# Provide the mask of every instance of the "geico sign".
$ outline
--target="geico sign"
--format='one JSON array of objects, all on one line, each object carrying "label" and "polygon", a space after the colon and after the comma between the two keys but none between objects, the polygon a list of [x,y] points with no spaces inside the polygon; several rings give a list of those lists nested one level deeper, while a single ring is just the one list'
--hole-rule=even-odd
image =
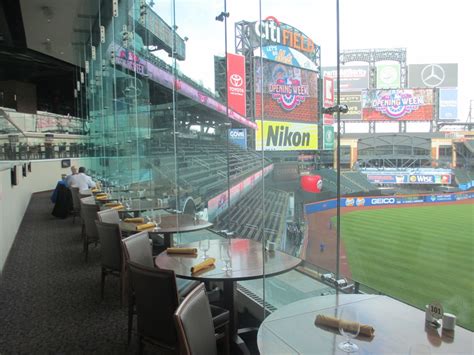
[{"label": "geico sign", "polygon": [[[280,150],[284,151],[293,150],[317,150],[317,137],[318,133],[316,124],[309,124],[269,121],[264,122],[263,136],[264,150]],[[257,144],[257,149],[261,149],[261,126],[260,122],[257,122],[259,127],[256,140]]]},{"label": "geico sign", "polygon": [[371,204],[373,205],[390,204],[394,204],[395,202],[395,198],[372,198],[371,200]]},{"label": "geico sign", "polygon": [[245,131],[230,131],[229,133],[229,137],[232,138],[245,138]]}]

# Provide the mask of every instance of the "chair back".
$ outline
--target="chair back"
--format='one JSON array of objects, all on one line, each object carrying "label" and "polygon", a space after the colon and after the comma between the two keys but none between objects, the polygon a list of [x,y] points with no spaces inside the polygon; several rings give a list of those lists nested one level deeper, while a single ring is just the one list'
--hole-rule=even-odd
[{"label": "chair back", "polygon": [[73,207],[75,211],[80,211],[81,204],[80,203],[79,192],[79,188],[75,187],[70,187],[70,190],[72,195],[73,203]]},{"label": "chair back", "polygon": [[204,284],[201,284],[192,290],[181,303],[174,314],[176,324],[181,354],[204,354],[213,355],[217,354],[216,339],[211,311],[208,299],[205,292]]},{"label": "chair back", "polygon": [[97,218],[98,206],[94,204],[87,204],[82,201],[86,199],[81,199],[81,215],[83,219],[84,225],[84,230],[89,239],[93,239],[98,238],[97,226],[96,226],[95,222]]},{"label": "chair back", "polygon": [[113,270],[122,271],[123,259],[121,247],[121,232],[118,224],[99,222],[101,221],[95,221],[99,237],[101,248],[101,260],[102,266]]},{"label": "chair back", "polygon": [[135,300],[137,315],[137,328],[139,335],[150,338],[161,345],[175,349],[177,348],[177,337],[176,328],[173,326],[174,322],[173,317],[179,303],[174,271],[169,270],[159,269],[146,267],[129,261],[128,268],[130,273],[132,288],[135,294]]},{"label": "chair back", "polygon": [[107,223],[111,223],[118,224],[120,223],[120,217],[118,211],[115,209],[105,209],[107,210],[99,211],[98,213],[98,217],[99,221]]},{"label": "chair back", "polygon": [[143,231],[121,240],[122,241],[124,252],[125,262],[131,262],[152,268],[154,267],[154,262],[153,257],[152,248],[147,231]]},{"label": "chair back", "polygon": [[92,205],[96,205],[96,204],[94,196],[89,196],[81,198],[80,197],[80,202],[84,204]]}]

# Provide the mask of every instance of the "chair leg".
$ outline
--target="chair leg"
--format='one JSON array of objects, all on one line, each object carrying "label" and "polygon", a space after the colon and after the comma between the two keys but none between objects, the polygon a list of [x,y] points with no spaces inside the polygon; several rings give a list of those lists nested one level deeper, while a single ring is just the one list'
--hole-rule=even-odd
[{"label": "chair leg", "polygon": [[228,323],[225,327],[224,334],[225,334],[224,339],[224,354],[229,355],[230,353],[230,343],[229,330],[229,326]]},{"label": "chair leg", "polygon": [[139,336],[138,339],[138,354],[143,354],[144,346],[144,344],[141,336]]},{"label": "chair leg", "polygon": [[86,234],[84,241],[84,246],[85,260],[87,263],[88,259],[88,245],[89,247],[88,238]]},{"label": "chair leg", "polygon": [[104,267],[102,267],[101,270],[101,298],[103,301],[104,297],[104,291],[105,281],[106,273]]},{"label": "chair leg", "polygon": [[133,311],[134,303],[132,295],[131,295],[129,291],[128,298],[128,344],[130,344],[132,332],[133,324]]}]

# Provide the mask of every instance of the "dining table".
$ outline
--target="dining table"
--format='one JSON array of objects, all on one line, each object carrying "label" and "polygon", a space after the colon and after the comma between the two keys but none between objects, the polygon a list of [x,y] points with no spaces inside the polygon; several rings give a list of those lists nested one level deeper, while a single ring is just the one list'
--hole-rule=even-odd
[{"label": "dining table", "polygon": [[[209,228],[213,226],[211,222],[202,219],[196,218],[192,215],[184,214],[161,214],[161,222],[156,226],[145,229],[147,231],[152,234],[163,234],[164,247],[170,247],[174,245],[174,240],[173,235],[176,233],[183,233],[197,231]],[[122,221],[120,223],[121,231],[128,234],[137,233],[137,224]]]},{"label": "dining table", "polygon": [[[127,200],[121,203],[124,207],[118,211],[122,215],[128,215],[137,217],[142,212],[152,210],[160,210],[169,208],[168,204],[160,203],[157,199],[145,198],[136,198],[131,200]],[[112,207],[106,205],[108,204],[106,203],[115,202],[119,203],[117,199],[109,198],[101,200],[97,200],[100,206],[101,211]]]},{"label": "dining table", "polygon": [[371,326],[375,329],[373,337],[360,335],[351,341],[359,347],[357,354],[427,354],[464,355],[473,354],[473,333],[457,325],[453,331],[447,331],[440,328],[436,328],[425,322],[425,312],[387,296],[364,294],[345,294],[338,292],[337,294],[313,297],[288,304],[271,313],[261,324],[257,336],[257,345],[261,354],[319,354],[323,355],[346,354],[337,345],[347,338],[340,335],[339,330],[315,324],[317,314],[326,316],[339,317],[343,308],[350,308],[356,311],[358,315],[358,322]]},{"label": "dining table", "polygon": [[[195,242],[179,246],[186,248],[194,248],[198,249],[197,255],[168,254],[165,250],[155,258],[155,265],[160,268],[173,270],[177,277],[205,282],[220,281],[223,285],[223,305],[230,313],[230,322],[229,331],[231,340],[241,348],[246,346],[239,336],[237,307],[235,305],[235,298],[238,281],[257,279],[267,276],[273,276],[287,272],[298,266],[302,260],[278,250],[267,251],[262,247],[262,243],[252,239],[242,239],[238,238],[230,239],[221,238],[209,240],[209,249],[205,254],[216,259],[214,265],[196,273],[191,273],[191,267],[203,260],[203,252],[199,247],[201,242]],[[224,259],[228,259],[227,264],[232,269],[224,271],[226,264]],[[227,252],[227,257],[222,256]]]}]

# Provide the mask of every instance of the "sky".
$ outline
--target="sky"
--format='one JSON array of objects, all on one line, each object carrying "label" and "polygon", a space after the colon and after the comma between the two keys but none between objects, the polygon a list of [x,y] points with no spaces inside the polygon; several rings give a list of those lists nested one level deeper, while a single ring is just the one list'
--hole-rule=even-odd
[{"label": "sky", "polygon": [[[442,63],[458,63],[458,117],[462,122],[468,117],[470,100],[474,100],[474,46],[472,42],[472,15],[474,8],[474,2],[463,0],[340,0],[340,49],[397,48],[407,48],[407,64]],[[224,0],[175,0],[175,15],[178,35],[190,38],[186,43],[186,60],[178,63],[180,71],[198,81],[201,80],[206,87],[214,89],[214,69],[213,56],[225,54],[224,24],[214,19],[224,8]],[[336,65],[336,0],[261,0],[262,18],[271,16],[300,30],[321,47],[321,58],[322,66]],[[227,44],[228,52],[235,53],[234,23],[241,20],[256,21],[259,17],[259,0],[225,0],[229,14]],[[168,23],[173,24],[173,0],[155,0],[154,10]]]}]

